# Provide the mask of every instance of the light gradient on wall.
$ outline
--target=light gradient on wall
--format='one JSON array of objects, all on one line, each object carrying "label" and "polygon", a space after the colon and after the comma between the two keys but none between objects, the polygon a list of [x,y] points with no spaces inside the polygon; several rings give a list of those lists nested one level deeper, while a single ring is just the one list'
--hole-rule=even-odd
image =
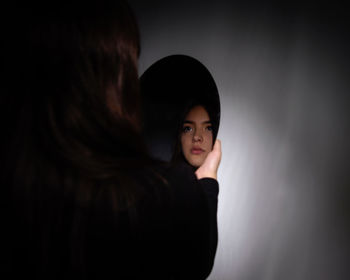
[{"label": "light gradient on wall", "polygon": [[348,77],[349,53],[349,35],[345,27],[346,22],[341,8],[302,6],[291,2],[283,8],[270,5],[227,1],[203,2],[196,1],[171,3],[151,1],[130,1],[140,25],[142,49],[140,60],[140,74],[155,61],[169,54],[187,54],[199,59],[211,72],[217,83],[221,100],[222,111],[221,124],[218,137],[222,140],[223,156],[219,172],[220,189],[218,218],[219,224],[219,243],[214,267],[209,279],[222,280],[247,280],[254,279],[275,280],[347,279],[350,271],[347,265],[350,259],[349,248],[349,164],[349,85]]}]

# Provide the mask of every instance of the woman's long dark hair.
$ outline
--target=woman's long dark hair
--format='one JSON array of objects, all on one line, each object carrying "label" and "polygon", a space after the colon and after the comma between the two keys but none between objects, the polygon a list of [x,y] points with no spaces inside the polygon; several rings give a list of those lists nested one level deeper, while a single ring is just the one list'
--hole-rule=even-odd
[{"label": "woman's long dark hair", "polygon": [[[44,12],[33,4],[31,8],[18,13],[22,18],[16,29],[16,48],[8,52],[9,72],[11,80],[2,95],[2,106],[6,116],[4,131],[7,138],[2,140],[1,159],[3,166],[1,172],[1,184],[4,189],[8,211],[14,215],[9,223],[9,235],[18,234],[19,244],[11,244],[12,255],[23,254],[23,258],[36,260],[43,268],[49,260],[56,230],[66,228],[69,247],[68,257],[73,267],[81,265],[83,257],[85,228],[88,209],[100,199],[107,197],[110,201],[110,208],[120,212],[131,208],[144,191],[136,181],[135,170],[142,175],[142,170],[146,168],[148,160],[140,135],[137,60],[139,53],[139,36],[137,24],[131,11],[124,1],[86,1],[84,7],[63,1],[53,1]],[[22,249],[23,244],[31,244],[26,256]],[[24,232],[28,233],[25,239],[20,235]],[[42,236],[34,236],[35,232]]]}]

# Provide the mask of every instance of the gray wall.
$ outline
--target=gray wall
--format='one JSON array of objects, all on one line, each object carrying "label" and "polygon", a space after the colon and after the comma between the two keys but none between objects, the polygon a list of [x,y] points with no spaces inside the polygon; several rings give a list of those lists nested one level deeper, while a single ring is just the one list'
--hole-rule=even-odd
[{"label": "gray wall", "polygon": [[283,2],[283,8],[251,1],[143,1],[129,0],[140,24],[142,48],[140,60],[140,74],[155,61],[169,54],[188,54],[198,59],[209,69],[217,83],[221,100],[222,118],[218,138],[222,139],[223,157],[219,172],[220,189],[218,214],[219,230],[219,243],[214,267],[209,279],[227,280],[274,279],[278,280],[347,279],[350,271],[345,265],[350,262],[349,245],[349,222],[350,218],[349,193],[349,112],[349,35],[346,27],[346,10],[332,2],[331,6],[309,3]]}]

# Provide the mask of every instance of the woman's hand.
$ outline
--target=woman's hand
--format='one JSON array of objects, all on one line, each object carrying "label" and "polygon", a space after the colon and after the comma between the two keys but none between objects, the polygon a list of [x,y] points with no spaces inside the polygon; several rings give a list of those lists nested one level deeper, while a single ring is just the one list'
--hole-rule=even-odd
[{"label": "woman's hand", "polygon": [[217,139],[214,145],[213,149],[207,156],[207,157],[201,166],[197,169],[195,173],[198,179],[206,178],[210,178],[217,179],[217,172],[221,159],[221,141]]}]

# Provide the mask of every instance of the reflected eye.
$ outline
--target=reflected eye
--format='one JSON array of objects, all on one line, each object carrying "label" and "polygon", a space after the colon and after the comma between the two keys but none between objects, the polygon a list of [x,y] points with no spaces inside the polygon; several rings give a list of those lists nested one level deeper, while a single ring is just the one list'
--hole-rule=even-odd
[{"label": "reflected eye", "polygon": [[188,126],[184,126],[182,130],[183,133],[187,133],[192,131],[193,130],[192,127]]}]

